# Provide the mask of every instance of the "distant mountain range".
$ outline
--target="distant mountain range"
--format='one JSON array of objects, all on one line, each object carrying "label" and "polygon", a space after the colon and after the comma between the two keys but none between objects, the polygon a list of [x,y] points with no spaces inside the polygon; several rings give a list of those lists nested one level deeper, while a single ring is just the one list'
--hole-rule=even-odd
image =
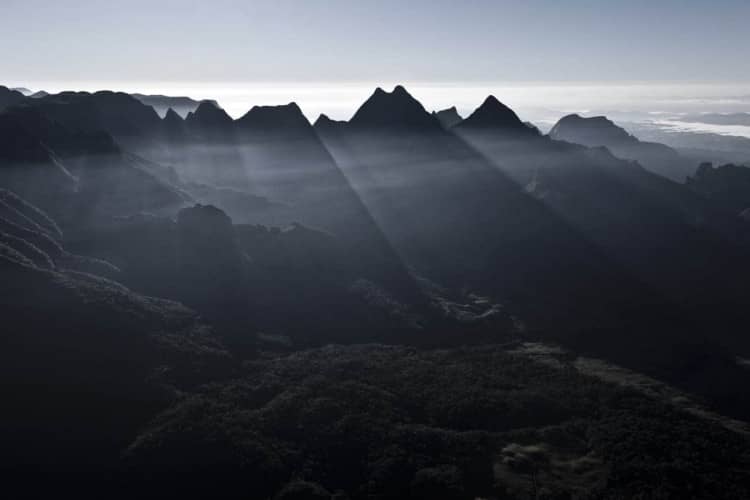
[{"label": "distant mountain range", "polygon": [[694,167],[675,150],[659,143],[645,142],[639,140],[603,116],[586,118],[574,114],[566,116],[559,120],[550,131],[549,135],[554,139],[580,144],[590,147],[606,147],[618,157],[637,161],[650,170],[678,182],[684,182],[686,177],[693,172]]},{"label": "distant mountain range", "polygon": [[[135,93],[131,95],[143,103],[153,107],[160,117],[164,117],[169,109],[171,109],[184,118],[191,112],[195,111],[201,102],[187,97],[175,97],[160,95],[147,95]],[[216,102],[211,100],[209,102],[216,105]]]},{"label": "distant mountain range", "polygon": [[693,115],[680,116],[679,121],[687,122],[702,123],[717,125],[750,126],[750,113],[729,113],[725,114],[713,113],[709,113]]},{"label": "distant mountain range", "polygon": [[40,90],[35,92],[27,88],[23,87],[19,87],[17,88],[12,88],[13,91],[19,92],[25,96],[34,98],[43,97],[49,95],[46,91]]}]

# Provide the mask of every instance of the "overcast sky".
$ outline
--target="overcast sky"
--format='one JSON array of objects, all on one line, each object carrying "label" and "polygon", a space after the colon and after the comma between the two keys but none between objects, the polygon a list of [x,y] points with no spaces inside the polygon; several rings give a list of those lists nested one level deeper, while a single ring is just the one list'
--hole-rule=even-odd
[{"label": "overcast sky", "polygon": [[458,1],[436,0],[271,0],[132,1],[54,0],[0,0],[0,40],[3,46],[0,75],[4,81],[263,81],[290,82],[415,81],[438,82],[515,81],[750,81],[750,0],[634,0],[624,1],[592,0]]}]

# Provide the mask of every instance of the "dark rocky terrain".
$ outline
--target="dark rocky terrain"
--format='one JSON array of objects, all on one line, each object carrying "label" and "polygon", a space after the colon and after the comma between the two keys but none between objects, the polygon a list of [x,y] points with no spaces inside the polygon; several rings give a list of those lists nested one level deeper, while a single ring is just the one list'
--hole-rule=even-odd
[{"label": "dark rocky terrain", "polygon": [[699,166],[694,175],[687,179],[687,187],[708,199],[714,204],[734,214],[742,214],[743,218],[747,216],[745,211],[750,207],[750,167],[731,164],[722,165],[715,168],[709,163],[704,163]]},{"label": "dark rocky terrain", "polygon": [[236,121],[214,102],[200,102],[182,118],[181,99],[108,92],[72,92],[32,97],[0,87],[0,253],[3,397],[1,472],[8,487],[22,487],[30,498],[68,491],[80,497],[307,498],[745,498],[750,487],[747,303],[750,282],[747,167],[679,165],[694,174],[684,183],[658,175],[655,165],[615,147],[651,148],[605,119],[566,118],[546,137],[492,95],[464,120],[452,109],[431,114],[400,85],[390,93],[378,88],[348,122],[322,116],[312,125],[297,105],[256,106]]}]

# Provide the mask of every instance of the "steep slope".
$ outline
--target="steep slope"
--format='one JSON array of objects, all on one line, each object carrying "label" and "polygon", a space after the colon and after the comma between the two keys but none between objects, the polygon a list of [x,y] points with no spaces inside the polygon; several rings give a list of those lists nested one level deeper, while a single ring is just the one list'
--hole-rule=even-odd
[{"label": "steep slope", "polygon": [[[355,259],[390,292],[407,301],[423,300],[412,277],[403,265],[307,119],[295,103],[282,106],[256,106],[235,123],[222,111],[205,104],[184,121],[188,132],[182,140],[171,143],[157,152],[149,150],[142,153],[164,164],[172,165],[188,190],[225,210],[238,223],[286,225],[295,222],[333,233]],[[204,135],[196,134],[196,120],[204,120]],[[263,201],[250,210],[245,209],[251,201]]]},{"label": "steep slope", "polygon": [[185,136],[187,127],[184,119],[171,107],[166,110],[163,120],[162,118],[162,132],[166,135],[168,140],[175,140],[183,138]]},{"label": "steep slope", "polygon": [[455,132],[484,155],[500,170],[524,186],[525,191],[539,200],[635,278],[656,290],[665,298],[678,304],[689,304],[698,321],[707,329],[712,317],[726,318],[724,339],[735,344],[743,342],[735,319],[725,316],[747,292],[748,265],[743,255],[748,242],[748,234],[736,221],[724,216],[710,203],[681,185],[648,171],[636,163],[620,160],[603,148],[589,148],[539,137],[522,140],[506,134],[501,128],[471,131],[459,126]]},{"label": "steep slope", "polygon": [[[591,306],[587,319],[596,322],[600,311],[613,305],[595,304],[597,297],[609,297],[615,302],[634,285],[613,268],[560,218],[545,208],[461,139],[443,129],[415,99],[399,88],[389,94],[377,89],[349,123],[330,127],[320,120],[316,124],[319,134],[379,225],[400,254],[418,273],[443,285],[476,289],[525,310],[526,318],[573,314],[572,310],[585,302]],[[482,128],[494,122],[484,111],[502,108],[489,99],[483,110],[453,129],[460,129],[469,121]],[[512,121],[499,120],[526,137],[539,138],[511,112]],[[594,289],[606,283],[613,286],[604,293]],[[371,115],[379,117],[366,122],[363,117]]]}]

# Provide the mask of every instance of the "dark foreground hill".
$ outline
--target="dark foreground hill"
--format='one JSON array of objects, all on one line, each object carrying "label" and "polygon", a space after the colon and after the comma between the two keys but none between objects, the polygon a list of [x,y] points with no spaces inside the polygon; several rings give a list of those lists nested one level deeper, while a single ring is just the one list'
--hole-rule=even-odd
[{"label": "dark foreground hill", "polygon": [[716,167],[709,163],[702,163],[693,176],[689,177],[686,183],[688,188],[697,193],[728,212],[742,216],[746,221],[750,211],[750,167],[728,164]]},{"label": "dark foreground hill", "polygon": [[214,337],[211,329],[192,311],[175,302],[140,295],[112,280],[121,274],[115,266],[103,261],[70,254],[59,241],[61,233],[44,213],[10,193],[2,192],[3,203],[0,207],[0,273],[3,285],[0,314],[3,323],[0,356],[0,372],[3,382],[2,395],[5,406],[0,433],[3,444],[0,463],[4,480],[27,484],[43,477],[50,481],[84,481],[84,471],[90,471],[86,478],[94,483],[104,480],[118,464],[118,455],[137,429],[174,399],[180,391],[231,369],[231,356]]}]

